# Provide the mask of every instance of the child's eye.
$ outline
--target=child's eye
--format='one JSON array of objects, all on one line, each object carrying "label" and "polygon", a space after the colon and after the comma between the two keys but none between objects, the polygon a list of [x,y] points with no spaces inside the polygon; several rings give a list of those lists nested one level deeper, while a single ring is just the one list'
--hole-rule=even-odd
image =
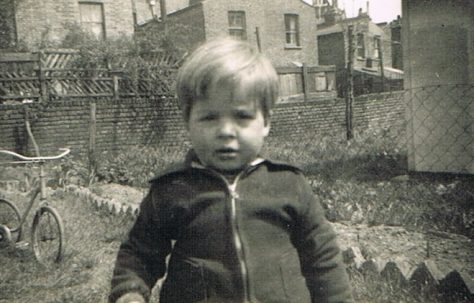
[{"label": "child's eye", "polygon": [[217,117],[218,116],[213,114],[209,114],[207,115],[202,116],[198,119],[201,121],[211,121],[216,119]]},{"label": "child's eye", "polygon": [[237,118],[242,119],[254,119],[255,115],[253,113],[249,112],[239,112],[236,114]]}]

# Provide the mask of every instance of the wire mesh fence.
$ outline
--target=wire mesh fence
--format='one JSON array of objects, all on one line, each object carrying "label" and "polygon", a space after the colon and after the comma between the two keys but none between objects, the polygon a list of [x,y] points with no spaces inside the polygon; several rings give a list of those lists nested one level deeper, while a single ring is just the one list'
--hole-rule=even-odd
[{"label": "wire mesh fence", "polygon": [[409,136],[408,148],[410,156],[410,165],[414,170],[438,172],[467,173],[474,173],[474,107],[473,103],[474,97],[474,85],[438,85],[427,87],[417,88],[407,91],[409,122],[408,126]]},{"label": "wire mesh fence", "polygon": [[[285,141],[280,138],[270,138],[265,150],[275,157],[295,163],[302,167],[312,181],[313,188],[327,209],[329,219],[374,225],[381,224],[397,225],[434,230],[451,231],[474,237],[474,95],[474,85],[440,85],[436,86],[409,89],[395,95],[385,94],[377,97],[378,102],[386,102],[389,98],[401,104],[405,114],[366,121],[362,111],[354,111],[354,137],[348,141],[343,129],[322,133],[317,129],[309,130],[296,140]],[[340,119],[334,118],[333,125],[340,123]]]}]

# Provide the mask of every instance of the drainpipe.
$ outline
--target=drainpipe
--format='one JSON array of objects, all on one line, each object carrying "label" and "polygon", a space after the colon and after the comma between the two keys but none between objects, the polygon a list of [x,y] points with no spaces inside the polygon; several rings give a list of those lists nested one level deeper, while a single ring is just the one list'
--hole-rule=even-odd
[{"label": "drainpipe", "polygon": [[165,35],[167,32],[167,15],[166,4],[166,0],[160,0],[160,12],[161,20],[163,24],[165,32]]}]

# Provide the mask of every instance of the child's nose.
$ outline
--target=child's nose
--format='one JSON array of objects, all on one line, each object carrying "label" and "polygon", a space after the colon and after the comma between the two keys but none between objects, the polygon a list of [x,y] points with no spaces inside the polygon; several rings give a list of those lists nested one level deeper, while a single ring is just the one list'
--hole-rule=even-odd
[{"label": "child's nose", "polygon": [[234,123],[233,123],[230,121],[225,121],[225,120],[221,122],[218,129],[218,137],[221,138],[231,138],[236,136],[236,129]]}]

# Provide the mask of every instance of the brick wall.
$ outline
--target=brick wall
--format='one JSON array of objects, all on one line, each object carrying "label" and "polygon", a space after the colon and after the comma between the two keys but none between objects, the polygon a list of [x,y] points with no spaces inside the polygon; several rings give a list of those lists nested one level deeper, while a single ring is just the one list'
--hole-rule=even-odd
[{"label": "brick wall", "polygon": [[[212,1],[191,1],[192,6],[167,16],[170,24],[181,23],[192,26],[193,30],[184,34],[188,41],[192,41],[193,45],[206,39],[214,38],[219,36],[228,35],[228,10],[245,11],[246,21],[247,39],[252,45],[257,45],[256,33],[256,26],[259,30],[262,50],[276,66],[289,66],[295,61],[302,62],[312,65],[317,65],[317,45],[314,30],[316,26],[316,20],[314,8],[300,0],[276,0],[272,1],[234,0],[221,1],[216,0]],[[301,48],[285,48],[285,30],[284,17],[285,13],[299,14],[300,42]]]},{"label": "brick wall", "polygon": [[[116,101],[106,99],[96,100],[96,136],[97,150],[119,150],[132,145],[151,145],[184,146],[188,144],[187,135],[175,99],[138,99],[130,98]],[[41,150],[46,153],[55,153],[59,147],[70,146],[74,154],[82,154],[86,152],[89,144],[90,110],[91,106],[89,100],[68,100],[70,101],[55,102],[45,107],[30,105],[31,111],[37,113],[37,117],[32,120],[32,128]],[[343,99],[320,101],[300,102],[281,104],[274,109],[271,136],[284,137],[288,140],[298,140],[299,135],[303,136],[306,132],[316,132],[323,133],[335,130],[345,132],[345,104]],[[354,105],[354,128],[361,131],[370,125],[376,127],[382,126],[386,127],[404,122],[404,106],[401,93],[386,94],[357,98]],[[0,148],[25,152],[24,115],[24,105],[0,105]]]},{"label": "brick wall", "polygon": [[[167,16],[167,22],[166,24],[168,33],[172,33],[173,39],[173,43],[180,48],[185,51],[193,49],[197,45],[206,40],[206,36],[204,28],[204,17],[201,3],[194,5],[172,13]],[[164,33],[164,23],[156,21],[156,19],[139,26],[136,32],[137,35],[147,35],[150,33]]]},{"label": "brick wall", "polygon": [[[345,133],[346,129],[345,118],[345,111],[346,105],[344,99],[335,99],[307,102],[302,102],[281,104],[276,107],[273,114],[271,135],[276,136],[285,136],[292,140],[297,141],[299,136],[309,132],[323,133],[336,132]],[[403,124],[405,120],[405,107],[403,101],[403,95],[399,92],[397,93],[391,93],[377,94],[357,97],[353,105],[353,126],[356,131],[362,131],[370,127],[388,127]]]},{"label": "brick wall", "polygon": [[[34,0],[17,1],[16,13],[17,33],[18,39],[26,42],[29,46],[33,47],[40,42],[42,38],[54,41],[62,39],[66,33],[65,29],[65,25],[69,23],[80,23],[79,1],[75,0],[64,0],[60,1],[52,0],[44,0],[40,1]],[[129,35],[133,33],[133,24],[132,5],[130,0],[98,0],[94,1],[83,1],[93,3],[103,3],[104,19],[107,37],[111,37],[116,36],[122,33]]]},{"label": "brick wall", "polygon": [[[245,10],[246,18],[247,38],[250,43],[256,45],[256,28],[258,26],[262,50],[272,61],[277,66],[284,66],[291,65],[293,61],[304,62],[308,64],[317,64],[317,51],[316,39],[313,33],[316,26],[316,20],[314,8],[299,0],[249,1],[240,1],[233,0],[229,1],[207,1],[203,3],[203,8],[205,13],[206,27],[206,37],[214,37],[228,33],[228,17],[227,12],[230,10]],[[298,14],[299,18],[300,42],[301,48],[285,48],[285,32],[284,13]]]}]

